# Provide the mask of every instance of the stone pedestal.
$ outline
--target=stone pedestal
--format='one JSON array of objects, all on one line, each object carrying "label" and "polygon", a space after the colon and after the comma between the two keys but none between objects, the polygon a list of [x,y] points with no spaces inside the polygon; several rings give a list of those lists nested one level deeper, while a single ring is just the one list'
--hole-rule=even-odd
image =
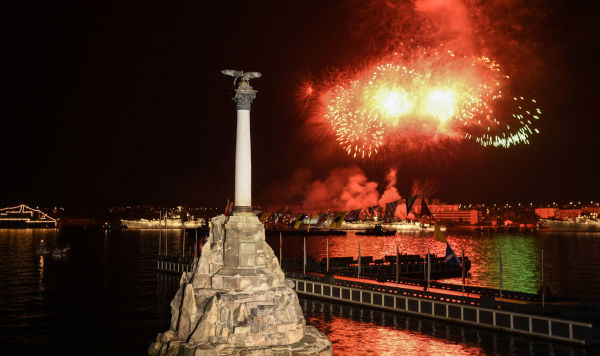
[{"label": "stone pedestal", "polygon": [[240,214],[227,217],[222,215],[213,218],[210,235],[203,247],[201,256],[195,260],[192,272],[182,274],[179,289],[171,303],[172,315],[170,329],[159,335],[148,351],[150,356],[245,355],[331,355],[331,344],[327,337],[306,323],[291,281],[286,280],[272,249],[265,242],[264,227],[253,214]]}]

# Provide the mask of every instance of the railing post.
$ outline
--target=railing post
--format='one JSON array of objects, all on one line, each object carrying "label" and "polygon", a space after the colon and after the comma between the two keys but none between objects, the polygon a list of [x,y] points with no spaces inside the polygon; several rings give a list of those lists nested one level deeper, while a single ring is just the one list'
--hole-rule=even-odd
[{"label": "railing post", "polygon": [[572,340],[573,340],[573,324],[571,323],[569,323],[569,339]]}]

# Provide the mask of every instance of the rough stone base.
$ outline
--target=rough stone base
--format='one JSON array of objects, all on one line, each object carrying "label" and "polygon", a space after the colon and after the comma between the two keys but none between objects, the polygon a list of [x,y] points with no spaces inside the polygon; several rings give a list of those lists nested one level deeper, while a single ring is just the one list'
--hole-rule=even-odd
[{"label": "rough stone base", "polygon": [[287,280],[272,250],[265,241],[264,227],[254,214],[245,215],[221,216],[213,218],[209,238],[203,246],[201,255],[195,261],[191,272],[184,272],[181,277],[179,289],[171,302],[171,321],[169,330],[159,335],[148,351],[150,356],[246,355],[331,355],[331,344],[326,336],[312,327],[307,326],[291,281]]},{"label": "rough stone base", "polygon": [[225,345],[215,345],[208,343],[194,345],[178,341],[165,339],[166,334],[159,334],[155,343],[150,346],[148,353],[151,356],[219,356],[224,355],[247,356],[256,356],[260,355],[271,356],[327,356],[332,355],[331,343],[326,336],[311,326],[306,326],[306,332],[304,337],[299,341],[293,344],[262,347],[233,347]]}]

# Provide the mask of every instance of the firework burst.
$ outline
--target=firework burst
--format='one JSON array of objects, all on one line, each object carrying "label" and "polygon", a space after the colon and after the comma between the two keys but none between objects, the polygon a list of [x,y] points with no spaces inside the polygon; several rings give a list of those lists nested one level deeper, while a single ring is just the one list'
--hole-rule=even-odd
[{"label": "firework burst", "polygon": [[355,81],[346,86],[339,86],[330,93],[331,97],[325,117],[330,123],[335,133],[337,141],[346,151],[350,155],[354,157],[368,158],[377,152],[383,141],[383,124],[377,112],[365,108],[360,105],[361,101],[355,97],[364,91],[360,81]]},{"label": "firework burst", "polygon": [[[322,116],[333,130],[339,143],[350,156],[367,158],[377,153],[380,148],[388,143],[419,139],[425,144],[447,140],[472,140],[486,147],[509,147],[519,144],[528,144],[530,135],[540,132],[535,128],[535,121],[541,117],[541,112],[534,100],[519,97],[505,98],[503,88],[509,77],[501,73],[500,66],[490,58],[460,56],[442,46],[433,49],[417,46],[409,47],[402,45],[398,51],[368,66],[362,71],[348,76],[348,80],[339,81],[325,92]],[[514,107],[513,115],[496,116],[495,109],[506,104],[509,99]]]}]

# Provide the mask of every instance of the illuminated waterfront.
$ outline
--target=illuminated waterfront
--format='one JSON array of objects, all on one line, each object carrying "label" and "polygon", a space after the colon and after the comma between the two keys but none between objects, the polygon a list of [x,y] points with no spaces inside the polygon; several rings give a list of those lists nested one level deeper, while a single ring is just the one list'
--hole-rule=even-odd
[{"label": "illuminated waterfront", "polygon": [[[460,247],[464,247],[465,255],[472,260],[469,283],[473,285],[498,288],[499,284],[499,251],[502,250],[503,268],[503,289],[534,293],[541,287],[541,249],[545,250],[545,278],[547,284],[555,295],[577,298],[600,299],[600,281],[597,277],[600,272],[600,233],[585,233],[545,232],[533,234],[506,233],[482,234],[465,230],[448,232],[448,241],[455,251],[460,251]],[[347,236],[336,236],[328,237],[331,256],[358,256],[358,240],[361,243],[361,256],[372,256],[376,259],[388,255],[394,255],[397,243],[401,254],[423,254],[423,236],[419,233],[398,235],[391,237],[357,236],[350,231]],[[307,254],[319,260],[326,257],[326,237],[312,236],[307,238]],[[302,258],[302,237],[284,237],[283,258]],[[425,247],[429,244],[431,253],[440,256],[445,256],[445,244],[433,240],[432,233],[425,233]],[[267,240],[274,249],[278,249],[278,237],[267,236]],[[461,283],[459,278],[440,281],[455,283]],[[580,259],[573,256],[585,256]]]},{"label": "illuminated waterfront", "polygon": [[[98,355],[111,354],[113,344],[127,345],[122,354],[143,354],[158,330],[166,329],[170,318],[169,303],[176,289],[178,277],[164,278],[154,272],[153,259],[157,251],[158,231],[128,230],[111,232],[84,230],[62,231],[58,237],[54,230],[0,230],[0,282],[4,287],[0,292],[0,327],[3,331],[0,340],[10,354],[75,354],[99,334],[106,341],[91,352]],[[581,355],[585,349],[443,323],[308,300],[301,303],[310,322],[330,337],[336,354],[348,354],[355,350],[360,354],[384,354],[388,352],[435,352],[441,350],[458,354],[512,354],[531,349],[544,354],[558,350]],[[449,243],[458,246],[464,243],[466,253],[473,261],[471,284],[493,286],[497,283],[497,249],[502,247],[505,288],[533,292],[539,288],[539,252],[545,248],[547,282],[554,294],[583,299],[598,299],[600,266],[600,234],[494,234],[482,235],[468,232],[460,233],[449,232]],[[356,255],[355,246],[360,238],[362,254],[377,257],[391,253],[398,242],[403,253],[419,253],[423,245],[420,234],[391,237],[358,237],[351,234],[345,237],[329,237],[332,256]],[[71,258],[64,260],[36,256],[35,250],[43,238],[51,248],[71,244]],[[298,257],[302,256],[301,237],[285,237],[284,242],[284,257]],[[324,257],[325,237],[308,237],[308,253],[316,257]],[[179,251],[181,247],[180,231],[170,231],[169,236],[169,251]],[[279,238],[267,237],[277,252]],[[442,245],[432,245],[432,253],[442,254]],[[67,335],[73,341],[68,343],[56,341]]]}]

